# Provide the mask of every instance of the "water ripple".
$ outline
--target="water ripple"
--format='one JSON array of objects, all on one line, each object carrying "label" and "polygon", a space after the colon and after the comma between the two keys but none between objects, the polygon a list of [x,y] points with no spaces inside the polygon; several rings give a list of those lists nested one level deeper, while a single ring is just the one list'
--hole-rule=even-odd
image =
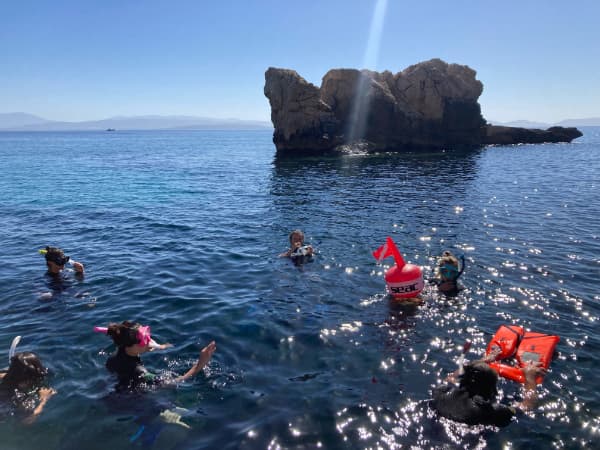
[{"label": "water ripple", "polygon": [[[31,432],[11,417],[0,420],[0,437],[5,448],[128,448],[141,426],[159,431],[152,448],[532,448],[592,448],[600,434],[600,385],[596,378],[600,311],[597,287],[600,247],[598,188],[598,129],[589,129],[575,144],[493,147],[470,153],[386,154],[287,159],[274,157],[269,132],[0,133],[4,175],[0,182],[4,256],[11,259],[0,274],[0,345],[8,346],[14,334],[24,336],[20,349],[37,351],[52,370],[50,384],[59,391]],[[503,430],[467,427],[438,417],[428,403],[432,388],[454,369],[465,340],[472,342],[469,360],[481,356],[491,336],[502,322],[560,335],[558,353],[540,390],[540,407]],[[219,348],[203,375],[177,389],[155,390],[133,401],[114,395],[114,382],[103,366],[112,348],[109,338],[92,332],[92,327],[126,319],[149,324],[158,342],[172,342],[174,348],[144,357],[147,367],[163,374],[183,373],[194,361],[200,348],[214,338]],[[407,261],[421,265],[429,279],[443,249],[464,254],[467,264],[461,293],[455,298],[442,297],[432,284],[424,288],[422,305],[398,305],[385,296],[383,274],[390,261],[379,267],[370,253],[392,235]],[[58,244],[87,267],[82,281],[70,274],[62,286],[53,285],[43,274],[43,262],[36,250]],[[288,231],[300,227],[318,251],[314,261],[298,266],[276,256],[286,248]],[[184,420],[192,429],[161,424],[157,412],[175,406],[188,409]],[[503,380],[499,387],[508,402],[519,400],[519,387]]]}]

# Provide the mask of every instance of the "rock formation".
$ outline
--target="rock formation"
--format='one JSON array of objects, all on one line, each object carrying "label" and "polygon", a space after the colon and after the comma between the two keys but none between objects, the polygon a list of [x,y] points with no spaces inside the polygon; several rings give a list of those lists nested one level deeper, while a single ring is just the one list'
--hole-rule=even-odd
[{"label": "rock formation", "polygon": [[271,105],[271,119],[275,128],[273,139],[278,152],[287,153],[334,150],[348,144],[358,143],[370,150],[442,149],[523,142],[546,142],[569,141],[581,135],[574,129],[551,128],[547,131],[488,126],[482,116],[478,99],[483,89],[482,83],[475,78],[477,72],[466,66],[445,63],[437,58],[411,66],[395,75],[387,71],[380,73],[366,70],[344,69],[332,69],[324,76],[320,88],[306,81],[293,70],[270,68],[266,71],[264,92]]},{"label": "rock formation", "polygon": [[582,134],[577,128],[571,127],[551,127],[546,130],[536,129],[530,129],[514,127],[487,125],[486,130],[486,134],[482,144],[497,144],[504,145],[524,143],[547,143],[570,142],[574,139],[582,136]]}]

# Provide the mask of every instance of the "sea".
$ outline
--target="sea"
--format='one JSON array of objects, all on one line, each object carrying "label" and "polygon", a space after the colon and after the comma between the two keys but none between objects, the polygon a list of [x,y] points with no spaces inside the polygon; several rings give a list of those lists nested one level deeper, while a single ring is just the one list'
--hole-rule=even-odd
[{"label": "sea", "polygon": [[[31,425],[10,404],[0,407],[0,449],[161,449],[452,449],[456,448],[549,449],[597,448],[600,441],[600,333],[600,128],[589,127],[574,143],[488,147],[466,152],[347,153],[328,156],[281,157],[276,154],[271,131],[0,132],[0,255],[0,367],[8,366],[8,350],[15,335],[22,338],[17,350],[36,352],[50,371],[45,383],[57,391]],[[507,428],[471,427],[438,417],[430,407],[431,390],[455,370],[465,342],[472,342],[466,360],[480,359],[495,331],[505,323],[561,337],[548,373],[540,387],[537,409],[521,414]],[[119,392],[104,364],[114,348],[110,339],[92,328],[129,319],[151,327],[153,339],[174,347],[142,355],[146,368],[164,376],[184,373],[195,361],[201,348],[214,339],[218,348],[204,371],[184,384],[132,393]],[[377,262],[371,253],[391,237],[407,262],[420,266],[428,281],[444,249],[466,258],[459,296],[448,299],[427,282],[419,304],[402,304],[387,297],[384,276],[394,259]],[[66,270],[59,282],[47,276],[40,249],[55,245],[86,266],[83,279]],[[313,259],[297,265],[278,255],[287,249],[289,231],[300,228],[317,252]],[[521,400],[521,385],[501,378],[498,399],[509,405]]]}]

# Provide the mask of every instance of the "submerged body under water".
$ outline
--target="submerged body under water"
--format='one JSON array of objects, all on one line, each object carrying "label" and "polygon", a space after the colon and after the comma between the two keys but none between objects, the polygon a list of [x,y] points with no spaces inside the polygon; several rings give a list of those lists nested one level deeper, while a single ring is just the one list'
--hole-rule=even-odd
[{"label": "submerged body under water", "polygon": [[[24,336],[18,349],[35,351],[50,368],[49,384],[58,391],[36,423],[28,427],[7,412],[0,419],[2,449],[91,449],[143,447],[161,449],[230,448],[486,448],[592,448],[600,436],[600,382],[597,377],[599,300],[600,238],[598,190],[600,182],[600,128],[588,128],[574,144],[491,147],[468,153],[346,155],[327,158],[276,159],[270,132],[0,133],[0,149],[4,170],[0,182],[4,264],[0,277],[0,346],[7,348],[15,335]],[[466,359],[476,360],[499,325],[512,323],[562,337],[549,373],[540,388],[539,408],[502,429],[464,426],[438,417],[430,407],[431,391],[454,368],[465,340],[474,342]],[[196,358],[199,349],[214,339],[219,347],[204,374],[178,387],[122,396],[104,365],[113,348],[110,339],[91,330],[125,318],[149,325],[158,342],[173,342],[174,348],[142,356],[147,368],[156,373],[183,373]],[[394,239],[406,261],[422,266],[428,278],[443,250],[465,255],[466,269],[459,282],[464,289],[453,299],[441,295],[433,284],[425,287],[422,304],[405,306],[388,300],[383,275],[392,258],[379,267],[371,254],[389,235]],[[37,250],[55,244],[86,265],[83,280],[68,273],[58,286],[44,274],[44,261]],[[317,252],[312,261],[297,265],[278,255],[288,247],[288,232],[300,227]],[[513,381],[500,381],[500,391],[508,403],[519,399],[519,387]],[[173,410],[189,428],[167,421]]]}]

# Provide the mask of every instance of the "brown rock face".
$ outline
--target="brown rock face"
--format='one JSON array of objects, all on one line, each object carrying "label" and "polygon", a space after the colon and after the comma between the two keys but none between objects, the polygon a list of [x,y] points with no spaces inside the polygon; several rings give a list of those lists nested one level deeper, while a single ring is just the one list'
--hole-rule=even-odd
[{"label": "brown rock face", "polygon": [[[292,70],[271,68],[266,71],[264,92],[271,105],[271,119],[275,128],[273,140],[279,153],[333,150],[345,144],[361,143],[370,150],[441,149],[463,147],[474,147],[493,142],[495,134],[486,126],[478,101],[483,89],[482,83],[476,79],[476,72],[467,66],[446,63],[437,58],[408,67],[395,75],[387,71],[380,73],[366,70],[344,69],[332,69],[324,76],[320,88],[309,83]],[[504,132],[502,139],[509,140]]]},{"label": "brown rock face", "polygon": [[365,70],[345,69],[330,70],[323,78],[321,88],[316,88],[292,70],[269,68],[266,73],[265,94],[270,101],[272,121],[275,127],[274,140],[278,151],[329,150],[344,144],[366,142],[371,149],[401,149],[411,147],[444,148],[451,145],[478,143],[486,130],[477,100],[483,88],[472,69],[435,59],[415,65],[395,75],[389,72],[379,73]]},{"label": "brown rock face", "polygon": [[523,143],[548,143],[569,142],[576,138],[581,137],[582,133],[576,128],[572,127],[551,127],[546,130],[536,129],[528,129],[515,127],[511,127],[488,125],[486,130],[486,134],[483,144],[494,144],[507,145]]},{"label": "brown rock face", "polygon": [[309,83],[292,70],[269,68],[265,74],[266,82],[264,90],[265,96],[270,99],[271,109],[271,121],[275,124],[274,140],[278,150],[308,149],[315,150],[324,150],[334,148],[328,141],[327,133],[328,127],[335,128],[335,117],[330,107],[320,99],[320,89]]}]

